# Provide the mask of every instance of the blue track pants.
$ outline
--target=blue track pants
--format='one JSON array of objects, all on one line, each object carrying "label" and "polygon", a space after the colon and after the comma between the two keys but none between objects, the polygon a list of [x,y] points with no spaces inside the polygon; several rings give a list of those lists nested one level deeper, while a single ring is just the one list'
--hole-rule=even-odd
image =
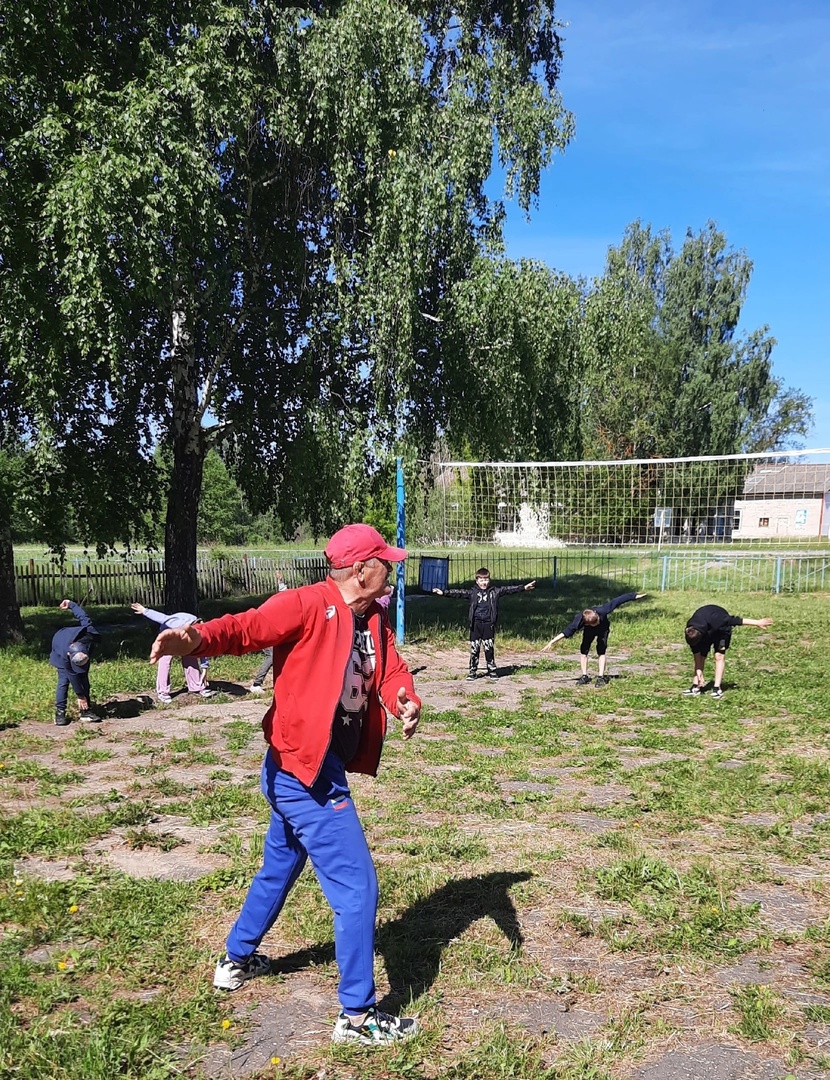
[{"label": "blue track pants", "polygon": [[359,1014],[376,1002],[373,971],[375,927],[378,897],[377,877],[366,840],[348,789],[343,763],[331,752],[326,757],[319,777],[311,789],[277,767],[269,751],[262,767],[262,790],[272,809],[270,824],[265,840],[263,867],[254,878],[238,918],[227,939],[227,953],[231,959],[242,963],[256,950],[280,912],[308,857],[334,915],[335,954],[340,974],[339,998],[345,1012]]}]

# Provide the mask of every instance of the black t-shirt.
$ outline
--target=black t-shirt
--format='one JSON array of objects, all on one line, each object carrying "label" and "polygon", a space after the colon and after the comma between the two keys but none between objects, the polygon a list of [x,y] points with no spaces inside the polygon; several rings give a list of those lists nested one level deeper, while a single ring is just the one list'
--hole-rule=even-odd
[{"label": "black t-shirt", "polygon": [[494,620],[493,615],[494,606],[493,603],[493,591],[490,586],[485,591],[476,586],[473,590],[473,598],[475,601],[475,605],[473,617],[475,623],[492,624]]},{"label": "black t-shirt", "polygon": [[344,680],[342,693],[334,715],[330,748],[346,765],[352,760],[358,749],[368,696],[372,686],[376,662],[375,645],[368,627],[368,617],[354,615],[354,641],[352,654]]}]

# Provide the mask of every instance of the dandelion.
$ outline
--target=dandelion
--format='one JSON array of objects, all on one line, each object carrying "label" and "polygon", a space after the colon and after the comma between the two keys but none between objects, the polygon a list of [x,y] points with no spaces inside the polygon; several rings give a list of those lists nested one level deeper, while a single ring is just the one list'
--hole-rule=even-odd
[{"label": "dandelion", "polygon": [[389,158],[395,158],[396,156],[396,151],[393,149],[389,149],[388,154]]},{"label": "dandelion", "polygon": [[228,1030],[231,1026],[231,1021],[226,1018],[221,1021],[221,1026],[223,1030]]},{"label": "dandelion", "polygon": [[275,1056],[271,1058],[271,1064],[275,1066],[279,1064],[280,1062],[280,1058],[276,1056]]},{"label": "dandelion", "polygon": [[73,904],[69,906],[68,911],[71,914],[77,913],[79,909],[77,904]]},{"label": "dandelion", "polygon": [[68,966],[66,962],[62,961],[58,961],[57,966],[58,970],[62,971],[66,970]]}]

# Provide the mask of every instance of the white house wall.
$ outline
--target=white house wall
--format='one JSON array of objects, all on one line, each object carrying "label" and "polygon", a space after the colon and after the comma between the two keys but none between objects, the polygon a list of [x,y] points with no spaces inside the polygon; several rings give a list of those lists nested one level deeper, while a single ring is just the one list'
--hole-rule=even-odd
[{"label": "white house wall", "polygon": [[[734,530],[732,535],[733,541],[782,537],[801,538],[805,539],[818,537],[821,532],[824,501],[822,497],[786,499],[735,499],[736,519],[740,510],[740,527]],[[763,519],[768,519],[768,525],[763,526],[758,523]],[[824,534],[828,530],[825,523]]]}]

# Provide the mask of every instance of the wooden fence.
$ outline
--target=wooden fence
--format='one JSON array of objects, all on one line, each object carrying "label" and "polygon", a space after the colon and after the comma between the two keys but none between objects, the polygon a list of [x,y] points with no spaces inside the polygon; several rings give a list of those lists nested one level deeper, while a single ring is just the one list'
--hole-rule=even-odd
[{"label": "wooden fence", "polygon": [[[98,604],[128,604],[135,601],[156,608],[163,607],[166,579],[163,559],[123,560],[69,559],[63,564],[31,559],[26,562],[14,563],[18,603],[25,606],[52,606],[65,598]],[[320,580],[325,576],[326,562],[317,552],[286,555],[276,558],[249,556],[219,560],[203,559],[197,561],[197,586],[200,599],[214,599],[247,595],[255,596],[273,593],[278,589],[278,570],[288,588]]]}]

